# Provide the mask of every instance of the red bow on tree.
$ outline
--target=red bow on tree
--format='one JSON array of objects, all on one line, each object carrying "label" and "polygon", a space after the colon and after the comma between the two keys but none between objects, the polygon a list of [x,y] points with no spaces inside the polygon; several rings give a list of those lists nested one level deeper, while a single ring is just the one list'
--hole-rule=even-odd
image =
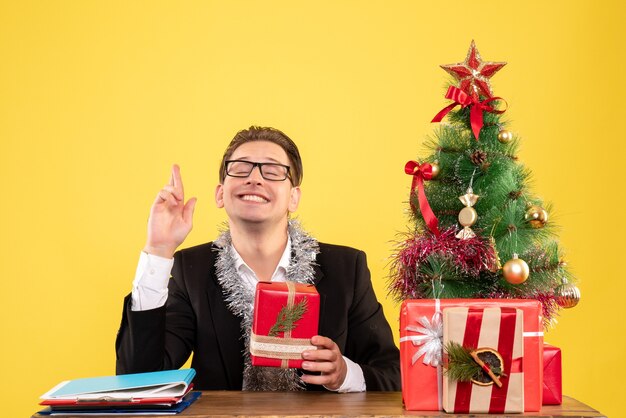
[{"label": "red bow on tree", "polygon": [[417,161],[408,161],[405,166],[405,173],[413,176],[409,201],[414,212],[415,208],[411,199],[416,187],[418,188],[418,200],[421,213],[430,231],[438,237],[441,233],[438,229],[438,220],[430,206],[427,199],[424,188],[424,180],[430,180],[432,177],[432,167],[430,163],[424,163],[420,165]]},{"label": "red bow on tree", "polygon": [[488,105],[488,103],[497,100],[505,100],[499,97],[491,97],[481,102],[478,98],[469,95],[455,86],[450,86],[445,97],[454,101],[454,102],[443,109],[435,116],[431,122],[440,122],[452,109],[458,105],[460,105],[464,108],[470,105],[470,121],[473,133],[477,141],[483,125],[483,112],[488,112],[498,114],[502,114],[506,110],[498,110]]}]

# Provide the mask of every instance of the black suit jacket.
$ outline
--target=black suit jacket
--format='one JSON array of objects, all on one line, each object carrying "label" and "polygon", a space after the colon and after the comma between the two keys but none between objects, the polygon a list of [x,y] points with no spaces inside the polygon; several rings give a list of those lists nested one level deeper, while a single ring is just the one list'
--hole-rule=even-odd
[{"label": "black suit jacket", "polygon": [[[181,368],[193,351],[192,367],[198,372],[194,381],[195,388],[205,390],[240,390],[242,386],[244,344],[240,327],[241,320],[229,311],[215,273],[216,254],[212,243],[208,243],[176,252],[167,302],[164,307],[146,311],[132,311],[130,294],[125,299],[122,319],[116,342],[117,363],[116,372],[122,374]],[[331,338],[346,357],[359,364],[364,374],[367,390],[400,390],[399,353],[393,341],[391,330],[373,291],[364,252],[347,247],[320,243],[320,252],[317,257],[315,269],[315,284],[320,296],[319,334]],[[307,389],[320,389],[320,386],[310,385]]]}]

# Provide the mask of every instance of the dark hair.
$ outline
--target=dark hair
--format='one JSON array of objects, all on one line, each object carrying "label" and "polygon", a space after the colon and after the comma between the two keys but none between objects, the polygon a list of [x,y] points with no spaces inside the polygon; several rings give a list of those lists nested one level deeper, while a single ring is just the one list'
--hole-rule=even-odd
[{"label": "dark hair", "polygon": [[286,153],[290,161],[290,178],[293,186],[298,186],[302,183],[303,172],[302,161],[297,146],[289,137],[279,130],[269,127],[262,127],[252,126],[249,128],[238,132],[227,147],[225,151],[221,162],[219,174],[220,183],[224,182],[226,176],[225,167],[225,161],[230,159],[235,150],[242,144],[253,141],[265,141],[274,143],[280,146]]}]

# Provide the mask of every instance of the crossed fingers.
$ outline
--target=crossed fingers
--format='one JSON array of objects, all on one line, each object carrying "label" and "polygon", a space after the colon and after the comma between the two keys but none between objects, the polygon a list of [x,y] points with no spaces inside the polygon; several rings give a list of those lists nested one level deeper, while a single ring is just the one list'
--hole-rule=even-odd
[{"label": "crossed fingers", "polygon": [[179,166],[175,164],[172,168],[172,171],[169,183],[164,186],[159,192],[157,196],[158,203],[161,202],[167,202],[173,206],[177,206],[180,201],[181,203],[184,199],[184,190]]}]

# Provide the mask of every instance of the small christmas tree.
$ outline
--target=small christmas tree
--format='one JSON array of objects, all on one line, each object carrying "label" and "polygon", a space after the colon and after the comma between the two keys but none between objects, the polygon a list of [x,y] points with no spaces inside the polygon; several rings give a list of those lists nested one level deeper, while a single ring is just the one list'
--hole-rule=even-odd
[{"label": "small christmas tree", "polygon": [[506,64],[502,62],[484,62],[472,40],[465,62],[441,66],[458,81],[458,86],[451,85],[445,97],[453,102],[437,114],[432,122],[441,122],[447,115],[449,123],[441,123],[432,139],[426,144],[431,154],[420,162],[408,161],[404,172],[414,177],[409,200],[414,227],[399,244],[392,265],[389,291],[397,300],[429,298],[511,298],[538,299],[543,305],[544,320],[551,322],[560,308],[576,306],[580,295],[564,262],[556,239],[553,222],[549,221],[550,207],[531,192],[529,186],[530,172],[517,160],[520,138],[505,129],[506,123],[501,119],[507,102],[491,93],[490,78]]}]

